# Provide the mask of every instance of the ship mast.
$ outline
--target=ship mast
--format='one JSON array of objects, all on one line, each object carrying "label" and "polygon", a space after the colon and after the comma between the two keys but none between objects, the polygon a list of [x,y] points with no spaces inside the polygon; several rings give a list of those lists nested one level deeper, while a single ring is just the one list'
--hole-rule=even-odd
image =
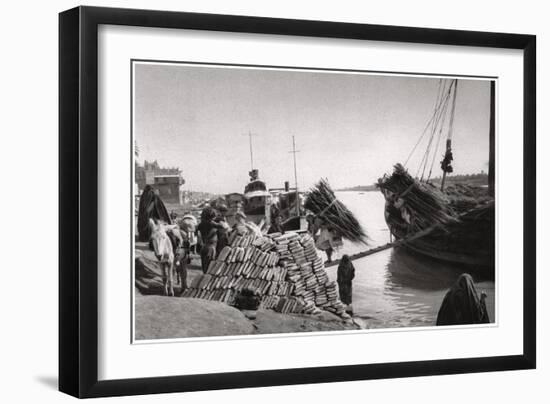
[{"label": "ship mast", "polygon": [[297,174],[296,155],[296,154],[300,151],[296,150],[295,141],[295,136],[292,136],[293,145],[293,149],[289,153],[293,153],[294,165],[295,187],[295,195],[296,211],[296,215],[300,217],[300,206],[298,188]]},{"label": "ship mast", "polygon": [[257,136],[249,131],[248,134],[244,134],[243,136],[248,136],[249,138],[250,157],[251,165],[251,170],[255,169],[254,168],[253,159],[253,152],[252,141],[252,137],[255,136]]},{"label": "ship mast", "polygon": [[494,197],[495,175],[494,177],[495,161],[495,82],[496,81],[492,80],[490,86],[490,111],[489,134],[489,157],[488,178],[488,182],[489,196]]},{"label": "ship mast", "polygon": [[451,87],[454,83],[454,92],[452,102],[448,136],[446,142],[446,150],[441,166],[443,172],[441,184],[441,191],[445,190],[444,189],[445,183],[447,173],[451,173],[453,171],[451,163],[453,159],[452,148],[452,139],[454,119],[455,114],[456,100],[458,81],[456,78],[451,85]]}]

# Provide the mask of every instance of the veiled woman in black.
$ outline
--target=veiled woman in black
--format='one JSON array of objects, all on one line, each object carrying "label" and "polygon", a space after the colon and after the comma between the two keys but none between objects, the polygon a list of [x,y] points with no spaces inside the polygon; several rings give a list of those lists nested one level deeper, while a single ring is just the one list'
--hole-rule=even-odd
[{"label": "veiled woman in black", "polygon": [[436,323],[438,325],[455,325],[472,324],[489,323],[488,313],[486,308],[485,299],[486,295],[483,293],[479,296],[475,288],[473,278],[467,273],[461,275],[450,289],[445,296],[439,311]]},{"label": "veiled woman in black", "polygon": [[352,281],[355,275],[355,269],[348,255],[344,254],[342,257],[338,267],[337,274],[337,281],[339,289],[340,299],[344,304],[349,305],[352,303]]},{"label": "veiled woman in black", "polygon": [[140,197],[138,215],[138,241],[149,241],[151,230],[149,227],[149,219],[153,219],[156,223],[160,221],[171,225],[171,218],[164,204],[159,196],[155,192],[154,188],[150,185],[146,185]]}]

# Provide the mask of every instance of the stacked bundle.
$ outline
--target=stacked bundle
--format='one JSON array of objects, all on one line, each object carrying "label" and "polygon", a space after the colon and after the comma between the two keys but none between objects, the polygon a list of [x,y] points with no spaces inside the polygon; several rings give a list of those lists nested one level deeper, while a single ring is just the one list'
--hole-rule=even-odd
[{"label": "stacked bundle", "polygon": [[305,304],[304,300],[300,298],[293,297],[268,296],[263,299],[261,304],[264,308],[271,309],[281,313],[300,313],[304,312]]},{"label": "stacked bundle", "polygon": [[280,259],[280,261],[290,261],[291,259],[291,254],[287,244],[276,244],[275,246],[275,250],[278,254]]},{"label": "stacked bundle", "polygon": [[221,301],[232,305],[238,292],[244,290],[249,290],[261,296],[290,296],[293,290],[291,283],[286,281],[287,270],[278,264],[280,255],[273,251],[268,251],[274,247],[273,241],[267,237],[243,236],[231,236],[232,245],[224,247],[220,252],[216,260],[211,261],[206,273],[195,278],[183,293],[182,297],[193,297]]},{"label": "stacked bundle", "polygon": [[331,281],[326,284],[326,293],[328,301],[333,303],[327,307],[326,306],[326,310],[330,311],[342,317],[348,317],[346,310],[346,306],[338,299],[338,295],[336,282]]},{"label": "stacked bundle", "polygon": [[277,233],[262,237],[252,236],[231,236],[231,245],[223,248],[216,259],[211,262],[205,274],[196,277],[181,296],[221,301],[232,305],[238,293],[244,290],[252,291],[262,299],[261,306],[283,313],[319,313],[321,308],[347,318],[344,305],[339,301],[335,283],[329,281],[322,259],[318,254],[312,237],[308,234],[302,235],[290,232],[283,235]]},{"label": "stacked bundle", "polygon": [[377,186],[383,191],[386,199],[399,209],[404,208],[413,219],[408,221],[412,224],[414,231],[421,231],[436,224],[444,226],[458,221],[457,215],[450,206],[447,196],[432,186],[426,185],[419,182],[410,175],[401,164],[394,165],[394,171],[391,176],[385,176],[378,180]]},{"label": "stacked bundle", "polygon": [[449,203],[453,210],[459,215],[471,210],[481,207],[495,200],[489,196],[488,189],[481,186],[475,186],[459,183],[455,183],[450,185],[446,186],[444,192],[449,200]]},{"label": "stacked bundle", "polygon": [[367,234],[357,219],[349,209],[341,202],[336,197],[327,180],[322,179],[313,187],[308,192],[304,205],[305,208],[311,211],[318,217],[334,232],[344,238],[356,243],[361,242],[366,244]]},{"label": "stacked bundle", "polygon": [[236,232],[232,232],[229,237],[229,244],[236,247],[245,247],[250,246],[254,242],[256,237],[253,235],[246,235],[242,236],[240,235]]},{"label": "stacked bundle", "polygon": [[277,235],[272,238],[276,246],[276,250],[290,253],[282,260],[278,261],[287,271],[286,280],[294,285],[294,295],[303,300],[304,304],[303,311],[308,314],[314,314],[320,312],[320,308],[330,311],[346,318],[348,317],[345,311],[345,306],[339,301],[335,283],[330,281],[324,267],[322,259],[319,255],[315,247],[314,241],[310,234],[305,234],[301,236],[296,233],[288,233],[284,235]]}]

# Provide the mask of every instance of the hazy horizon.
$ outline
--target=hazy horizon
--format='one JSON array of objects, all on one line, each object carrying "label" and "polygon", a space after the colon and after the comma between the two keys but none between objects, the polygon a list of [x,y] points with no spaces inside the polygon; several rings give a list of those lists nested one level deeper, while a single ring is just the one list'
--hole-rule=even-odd
[{"label": "hazy horizon", "polygon": [[[251,168],[248,133],[253,132],[254,167],[260,170],[260,177],[271,188],[282,187],[286,179],[294,186],[294,170],[292,153],[292,135],[296,140],[298,183],[299,189],[307,189],[321,178],[327,178],[334,189],[372,184],[398,162],[404,163],[432,115],[440,78],[433,78],[255,68],[135,63],[134,94],[135,106],[134,139],[140,151],[138,162],[157,160],[160,166],[179,166],[186,182],[185,189],[215,193],[243,192]],[[489,102],[490,82],[486,80],[459,79],[453,135],[454,174],[472,174],[487,171],[489,156]],[[421,144],[407,165],[414,176],[426,146]],[[442,175],[439,166],[444,146],[444,140],[437,151],[432,178]]]}]

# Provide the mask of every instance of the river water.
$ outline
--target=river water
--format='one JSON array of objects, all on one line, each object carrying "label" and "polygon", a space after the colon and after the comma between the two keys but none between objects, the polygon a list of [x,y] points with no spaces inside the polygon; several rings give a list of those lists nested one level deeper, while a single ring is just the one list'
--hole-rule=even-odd
[{"label": "river water", "polygon": [[[456,280],[459,274],[471,271],[467,268],[444,263],[410,253],[402,248],[393,248],[353,261],[356,270],[353,285],[353,304],[354,316],[365,320],[369,328],[383,328],[425,326],[435,325],[438,311],[444,296],[448,289]],[[389,242],[390,234],[384,219],[384,198],[380,192],[338,192],[337,197],[351,210],[367,231],[370,246],[358,245],[346,241],[335,257],[339,257],[343,254],[351,254]],[[491,322],[495,321],[495,284],[493,280],[477,279],[476,272],[471,272],[478,292],[484,291],[487,295],[487,307]],[[336,280],[337,266],[326,269],[331,280]]]}]

